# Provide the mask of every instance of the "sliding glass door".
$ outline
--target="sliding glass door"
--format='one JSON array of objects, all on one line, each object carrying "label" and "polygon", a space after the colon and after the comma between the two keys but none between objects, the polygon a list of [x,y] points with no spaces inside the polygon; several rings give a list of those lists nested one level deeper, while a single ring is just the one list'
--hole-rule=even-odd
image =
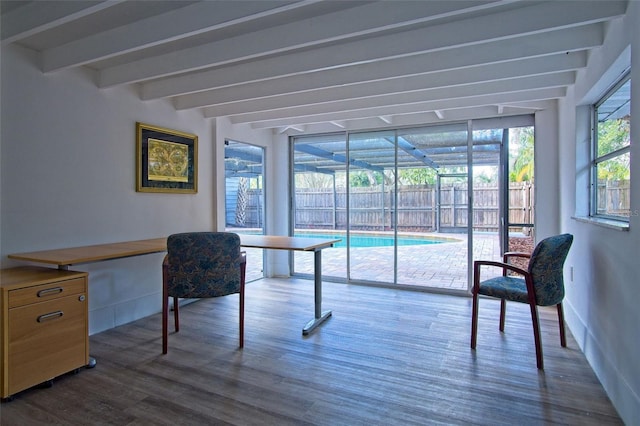
[{"label": "sliding glass door", "polygon": [[[326,251],[327,257],[323,259],[324,276],[353,282],[423,288],[448,292],[468,292],[471,284],[472,261],[477,258],[498,260],[513,238],[513,231],[532,227],[531,214],[514,221],[514,209],[509,207],[515,198],[509,174],[519,155],[509,156],[509,135],[518,132],[517,127],[497,127],[491,119],[411,128],[294,138],[292,142],[292,158],[294,166],[293,193],[294,231],[296,235],[337,236],[344,239],[340,246]],[[311,274],[312,268],[296,257],[293,273]],[[523,183],[522,198],[529,196],[525,209],[532,208],[528,184]],[[532,123],[532,117],[525,117],[513,123]]]},{"label": "sliding glass door", "polygon": [[348,268],[349,280],[390,283],[396,283],[397,247],[395,243],[397,226],[396,196],[397,192],[397,170],[396,165],[397,147],[395,131],[380,131],[378,132],[354,133],[348,135],[348,166],[347,173],[348,179],[347,196],[349,208],[347,214]]},{"label": "sliding glass door", "polygon": [[[292,187],[292,220],[291,235],[303,237],[328,237],[342,239],[334,248],[323,250],[322,259],[323,277],[342,281],[347,279],[347,259],[346,255],[347,239],[346,225],[347,217],[347,197],[346,190],[347,158],[346,137],[344,133],[297,137],[292,143],[291,157],[293,166]],[[311,277],[314,272],[313,256],[308,253],[293,252],[293,273]]]}]

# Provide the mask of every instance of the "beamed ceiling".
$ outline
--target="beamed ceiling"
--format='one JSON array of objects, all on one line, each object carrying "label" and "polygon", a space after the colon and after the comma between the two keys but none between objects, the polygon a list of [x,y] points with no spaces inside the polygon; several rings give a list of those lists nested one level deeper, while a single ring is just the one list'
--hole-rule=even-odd
[{"label": "beamed ceiling", "polygon": [[197,110],[206,118],[227,117],[232,123],[289,134],[400,126],[532,113],[565,95],[568,87],[575,82],[576,72],[587,65],[590,50],[601,47],[608,22],[624,15],[627,1],[338,1],[108,1],[2,1],[1,35],[3,45],[14,43],[38,52],[42,73],[54,74],[70,68],[84,67],[92,72],[96,86],[103,90],[132,84],[142,101],[168,100],[177,110]]}]

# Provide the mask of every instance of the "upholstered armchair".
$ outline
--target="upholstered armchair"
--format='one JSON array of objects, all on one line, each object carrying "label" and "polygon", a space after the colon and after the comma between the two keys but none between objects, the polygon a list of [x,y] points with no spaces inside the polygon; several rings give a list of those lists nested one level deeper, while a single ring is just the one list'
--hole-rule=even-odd
[{"label": "upholstered armchair", "polygon": [[175,332],[179,332],[179,298],[203,298],[216,297],[239,293],[239,346],[243,348],[244,336],[244,297],[246,262],[246,257],[240,248],[240,239],[237,234],[225,232],[195,232],[170,235],[167,240],[167,253],[163,262],[163,304],[162,308],[163,346],[163,354],[167,354],[168,340],[168,322],[169,298],[173,297]]},{"label": "upholstered armchair", "polygon": [[[563,267],[574,237],[568,233],[543,239],[535,248],[532,254],[513,252],[508,252],[503,255],[503,262],[478,260],[474,262],[474,277],[472,315],[471,348],[475,349],[477,341],[478,309],[478,301],[479,295],[489,296],[501,299],[500,323],[499,330],[504,333],[506,301],[512,301],[529,304],[532,318],[537,365],[538,369],[543,369],[543,357],[537,306],[551,306],[556,305],[559,321],[561,346],[566,347],[565,329],[562,304],[564,292]],[[502,276],[492,278],[482,281],[480,275],[482,266],[500,267],[503,271]],[[527,270],[509,264],[509,259],[513,257],[526,257],[530,258]]]}]

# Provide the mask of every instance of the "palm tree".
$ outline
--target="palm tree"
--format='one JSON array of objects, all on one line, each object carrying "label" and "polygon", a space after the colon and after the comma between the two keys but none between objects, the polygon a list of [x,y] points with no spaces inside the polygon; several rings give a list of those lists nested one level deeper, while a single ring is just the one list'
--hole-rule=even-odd
[{"label": "palm tree", "polygon": [[243,226],[246,222],[247,191],[247,178],[241,177],[238,182],[237,201],[235,215],[235,221],[236,225]]},{"label": "palm tree", "polygon": [[523,128],[516,128],[512,130],[515,135],[516,142],[510,146],[518,150],[513,155],[515,155],[515,159],[510,170],[510,181],[515,182],[533,181],[534,177],[534,127],[525,127]]}]

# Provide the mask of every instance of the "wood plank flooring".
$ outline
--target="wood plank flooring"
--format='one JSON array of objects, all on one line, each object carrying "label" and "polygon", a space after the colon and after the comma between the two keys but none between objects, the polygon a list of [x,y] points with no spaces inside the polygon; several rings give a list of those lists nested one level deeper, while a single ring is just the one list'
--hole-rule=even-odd
[{"label": "wood plank flooring", "polygon": [[1,425],[347,425],[530,425],[553,424],[576,425],[611,425],[623,424],[569,332],[567,348],[561,348],[554,309],[541,308],[545,370],[537,371],[528,307],[513,303],[508,305],[505,334],[498,332],[498,301],[481,299],[477,351],[469,349],[471,302],[469,298],[324,282],[323,308],[333,310],[333,317],[309,336],[302,336],[301,329],[313,315],[313,282],[299,279],[265,279],[247,284],[245,347],[238,350],[237,295],[204,300],[181,307],[181,332],[169,334],[169,354],[161,356],[161,319],[159,314],[90,337],[91,354],[97,358],[97,367],[57,378],[52,388],[28,390],[0,405]]}]

